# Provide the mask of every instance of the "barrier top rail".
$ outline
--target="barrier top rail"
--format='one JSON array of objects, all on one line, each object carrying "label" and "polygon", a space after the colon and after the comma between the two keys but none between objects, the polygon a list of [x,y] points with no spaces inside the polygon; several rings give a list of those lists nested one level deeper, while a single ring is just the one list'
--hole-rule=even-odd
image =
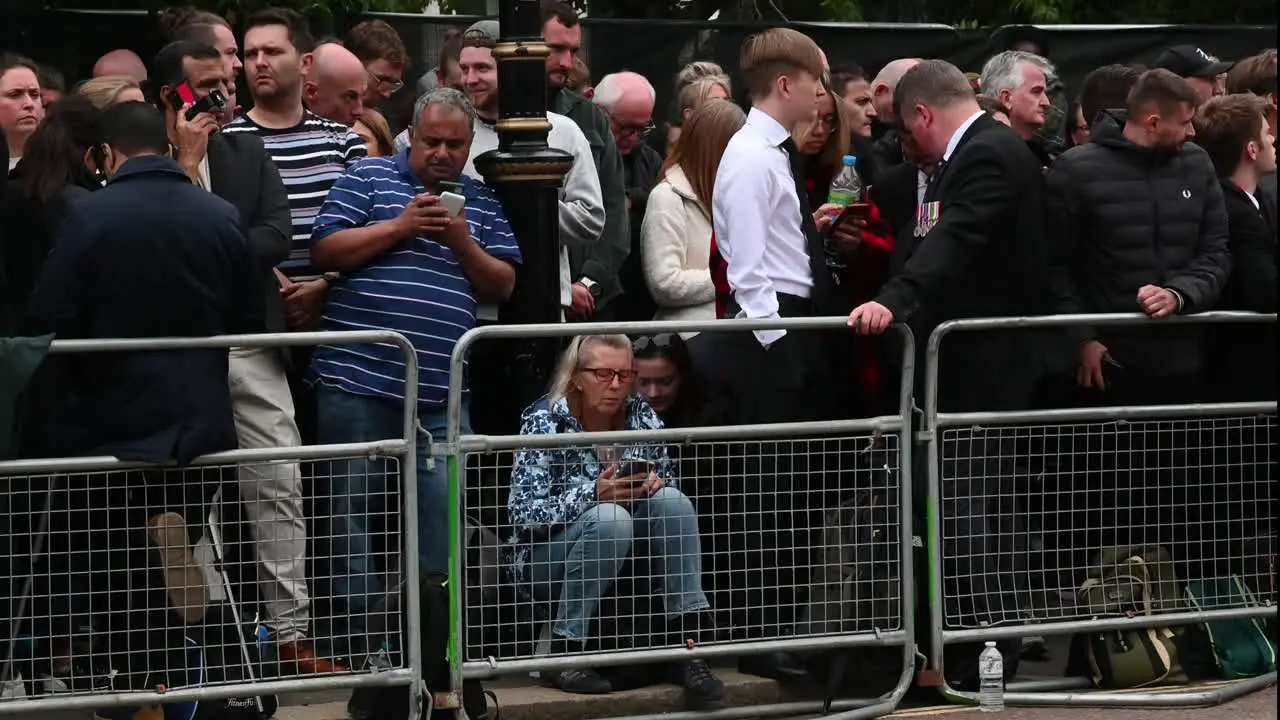
[{"label": "barrier top rail", "polygon": [[[398,346],[404,354],[406,388],[417,388],[419,373],[417,356],[412,344],[401,334],[389,331],[335,331],[246,334],[216,336],[122,339],[54,339],[49,348],[49,354],[69,355],[105,352],[140,352],[201,349],[262,348],[383,343]],[[242,449],[209,454],[190,462],[191,467],[207,466],[243,462],[267,462],[275,460],[313,460],[352,454],[401,454],[416,435],[417,410],[414,403],[404,403],[401,438],[372,443],[283,448]],[[111,456],[73,457],[0,461],[0,476],[77,472],[111,469],[130,469],[134,467],[155,467],[154,464],[128,463]]]},{"label": "barrier top rail", "polygon": [[[848,316],[841,315],[822,317],[756,319],[714,319],[691,321],[643,321],[592,323],[554,323],[507,325],[489,325],[470,329],[456,343],[450,359],[446,442],[453,447],[459,441],[461,404],[464,377],[463,368],[467,354],[473,344],[481,339],[522,339],[578,336],[588,334],[607,334],[648,335],[666,332],[746,332],[758,330],[821,330],[848,329]],[[914,339],[908,327],[896,322],[892,327],[904,339],[904,367],[909,373],[914,367]],[[910,394],[910,383],[905,383],[904,398]]]},{"label": "barrier top rail", "polygon": [[[1189,406],[1176,405],[1074,408],[1010,412],[981,412],[941,413],[937,412],[939,347],[944,337],[954,332],[969,331],[1079,327],[1131,327],[1156,328],[1175,325],[1240,324],[1260,324],[1277,322],[1277,314],[1230,311],[1214,311],[1202,313],[1153,319],[1141,313],[1072,314],[1037,316],[992,317],[950,320],[939,324],[927,340],[925,367],[925,422],[927,432],[942,426],[958,426],[1002,423],[1067,422],[1089,420],[1118,420],[1133,417],[1173,417],[1186,415]],[[1257,413],[1276,413],[1277,402],[1238,403],[1198,404],[1194,406],[1196,415],[1217,416]]]}]

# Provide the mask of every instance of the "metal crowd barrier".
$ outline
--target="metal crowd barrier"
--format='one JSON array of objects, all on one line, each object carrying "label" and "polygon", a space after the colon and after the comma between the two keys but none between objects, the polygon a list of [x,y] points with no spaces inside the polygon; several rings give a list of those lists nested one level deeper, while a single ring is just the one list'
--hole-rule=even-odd
[{"label": "metal crowd barrier", "polygon": [[[459,340],[452,354],[448,436],[443,450],[448,456],[451,535],[451,577],[464,580],[452,583],[450,661],[454,689],[465,679],[588,667],[604,670],[697,658],[705,660],[778,651],[813,653],[854,648],[878,648],[901,661],[901,670],[889,676],[892,689],[874,699],[836,701],[839,718],[877,717],[893,711],[910,686],[915,667],[913,596],[909,433],[914,346],[909,330],[897,325],[903,343],[902,382],[898,414],[862,420],[505,437],[460,434],[463,364],[470,348],[481,340],[624,333],[709,332],[722,333],[781,328],[792,332],[846,330],[846,317],[751,321],[651,322],[495,326],[472,329]],[[733,620],[717,615],[717,639],[693,646],[653,640],[652,623],[662,607],[647,583],[654,578],[634,559],[630,576],[624,567],[612,594],[596,612],[597,625],[586,653],[547,653],[548,624],[532,582],[509,597],[501,592],[512,584],[501,568],[478,568],[468,560],[468,512],[506,520],[502,489],[510,484],[512,451],[603,447],[625,448],[660,443],[679,458],[680,484],[698,510],[703,562],[717,566],[746,550],[733,546],[748,535],[733,523],[766,513],[771,505],[791,510],[792,523],[811,523],[857,487],[867,501],[884,503],[885,533],[873,542],[890,559],[884,586],[852,578],[854,596],[889,595],[871,599],[869,615],[835,632],[804,632],[815,627],[800,622],[788,638],[766,623],[754,626],[754,639],[732,636]],[[822,702],[793,703],[720,709],[717,718],[788,716],[823,711]],[[771,482],[786,475],[790,484],[752,499],[735,490],[743,481],[767,476]],[[509,630],[514,624],[529,630],[525,639],[500,638],[481,651],[473,647],[477,632]],[[466,476],[487,476],[495,487],[472,488],[488,498],[479,509],[467,507]],[[712,603],[725,596],[717,583],[734,571],[715,567],[700,574]],[[820,600],[800,594],[799,606],[819,604],[837,618],[841,599]],[[788,560],[766,554],[767,547],[754,549],[755,562],[786,564]],[[830,554],[853,548],[823,547],[816,535],[808,547]],[[799,577],[786,582],[805,588],[803,561],[798,561]],[[477,587],[468,587],[476,571],[491,578]],[[679,713],[661,718],[702,717],[700,713]]]},{"label": "metal crowd barrier", "polygon": [[[370,633],[377,627],[393,634],[401,625],[400,601],[405,607],[404,645],[382,655],[380,664],[353,662],[347,672],[318,675],[263,671],[267,658],[252,655],[267,642],[256,612],[241,603],[236,591],[256,585],[258,563],[251,530],[242,530],[242,548],[228,542],[227,531],[236,527],[220,519],[212,494],[225,483],[235,485],[234,472],[250,467],[262,477],[275,472],[298,472],[299,463],[309,463],[313,479],[324,477],[326,463],[377,461],[382,467],[364,466],[365,483],[374,475],[391,486],[396,475],[416,478],[418,357],[407,339],[395,332],[359,331],[244,335],[197,338],[54,341],[50,353],[76,355],[95,353],[366,344],[392,345],[404,351],[406,394],[401,436],[373,442],[227,451],[205,455],[183,468],[120,461],[112,456],[0,461],[6,531],[0,538],[8,551],[11,624],[4,628],[8,652],[0,654],[6,676],[0,714],[18,715],[57,710],[97,710],[236,698],[245,703],[280,693],[391,686],[422,687],[418,544],[398,539],[418,537],[417,483],[401,483],[399,504],[394,489],[380,493],[387,504],[380,519],[400,524],[375,533],[385,546],[372,553],[393,593],[398,575],[406,578],[403,600],[376,604],[362,617]],[[195,528],[203,532],[195,558],[213,603],[201,617],[193,617],[190,593],[198,581],[183,564],[183,584],[166,583],[168,599],[146,599],[141,609],[132,606],[139,594],[131,577],[127,613],[107,600],[114,617],[102,617],[100,602],[119,589],[104,592],[94,583],[155,570],[153,513],[156,481],[181,482],[185,497],[159,501],[203,508],[198,517],[182,516],[189,541]],[[218,670],[231,681],[159,688],[173,679],[150,664],[151,653],[162,654],[169,671],[175,663],[188,672]],[[356,615],[316,617],[316,610],[337,595],[313,582],[310,587],[312,640],[323,649],[333,639],[315,631]],[[108,647],[83,648],[91,659],[78,666],[63,645],[105,636]],[[14,675],[39,664],[51,667],[48,677],[23,679],[20,691]],[[411,693],[411,719],[423,715],[419,693]],[[18,646],[42,649],[48,656],[23,657]],[[129,640],[128,658],[121,659],[113,640]],[[114,690],[114,683],[145,678],[128,689]],[[202,490],[198,498],[185,495],[192,486]],[[203,652],[192,655],[190,643],[200,644]],[[72,608],[78,596],[91,604]],[[79,624],[87,614],[93,632]],[[18,521],[31,526],[19,537]],[[239,573],[238,584],[229,579],[228,571]],[[74,512],[82,518],[80,526],[70,520]],[[200,547],[212,552],[201,559]]]},{"label": "metal crowd barrier", "polygon": [[[1277,608],[1271,578],[1263,577],[1275,551],[1267,545],[1273,534],[1275,400],[1236,403],[1078,408],[1012,412],[938,412],[940,344],[950,333],[1041,328],[1194,325],[1233,323],[1275,324],[1276,314],[1217,312],[1152,321],[1137,314],[972,319],[943,322],[928,339],[924,437],[928,449],[929,597],[932,637],[930,667],[942,671],[944,646],[959,643],[1167,627],[1238,618],[1276,618]],[[1171,601],[1148,614],[1101,613],[1075,598],[1102,548],[1162,547],[1172,559],[1159,572],[1174,574],[1181,588],[1190,576],[1238,574],[1264,598],[1250,605],[1204,610]],[[1182,706],[1219,704],[1276,683],[1275,671],[1213,688],[1189,686],[1186,692],[1086,690],[1094,684],[1084,676],[1009,683],[1004,699],[1009,705]],[[977,694],[950,688],[944,672],[937,672],[941,693],[955,703],[974,704]],[[1027,541],[1038,534],[1039,547]]]}]

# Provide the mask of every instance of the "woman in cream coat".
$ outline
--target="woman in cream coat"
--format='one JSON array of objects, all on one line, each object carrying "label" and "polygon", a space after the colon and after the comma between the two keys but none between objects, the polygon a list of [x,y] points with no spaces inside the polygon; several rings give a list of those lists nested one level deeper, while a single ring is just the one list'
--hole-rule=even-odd
[{"label": "woman in cream coat", "polygon": [[728,100],[711,100],[699,107],[687,120],[659,175],[661,179],[649,196],[642,227],[641,244],[643,269],[649,290],[658,307],[655,320],[707,320],[715,318],[715,289],[709,267],[712,227],[710,211],[716,171],[721,157],[730,139],[745,122],[744,112]]}]

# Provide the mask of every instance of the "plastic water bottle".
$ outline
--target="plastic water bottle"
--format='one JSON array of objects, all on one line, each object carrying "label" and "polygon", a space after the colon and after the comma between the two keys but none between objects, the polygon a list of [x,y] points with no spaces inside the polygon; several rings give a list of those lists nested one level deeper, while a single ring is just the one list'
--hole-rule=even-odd
[{"label": "plastic water bottle", "polygon": [[1004,710],[1004,692],[1003,659],[994,642],[988,641],[979,658],[980,687],[979,696],[979,708],[981,712],[999,712]]},{"label": "plastic water bottle", "polygon": [[864,185],[861,178],[856,169],[857,159],[854,155],[845,155],[842,159],[842,168],[832,182],[830,188],[827,202],[845,207],[849,205],[862,202]]}]

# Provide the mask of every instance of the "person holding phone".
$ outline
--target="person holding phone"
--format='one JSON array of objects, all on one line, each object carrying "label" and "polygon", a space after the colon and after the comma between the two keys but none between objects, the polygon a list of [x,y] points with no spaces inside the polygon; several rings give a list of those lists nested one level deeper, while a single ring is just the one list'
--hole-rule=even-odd
[{"label": "person holding phone", "polygon": [[[665,446],[641,443],[603,448],[578,447],[532,448],[516,453],[508,503],[508,517],[515,530],[509,540],[508,569],[512,583],[536,602],[553,603],[552,655],[584,651],[589,629],[600,604],[639,540],[648,552],[653,595],[661,597],[667,626],[654,643],[658,646],[712,639],[711,608],[702,586],[702,552],[697,517],[691,500],[679,490],[677,476]],[[549,393],[523,412],[521,435],[553,435],[566,433],[656,430],[663,426],[655,410],[633,390],[636,376],[631,340],[623,335],[591,335],[574,338],[557,366]],[[683,687],[691,709],[708,709],[723,700],[724,688],[704,660],[694,659],[671,665],[669,680]],[[569,693],[602,694],[613,690],[610,681],[592,669],[542,671],[542,683]]]},{"label": "person holding phone", "polygon": [[[425,447],[445,433],[449,358],[459,337],[474,326],[479,302],[504,302],[513,290],[520,251],[496,194],[485,185],[461,175],[473,141],[475,109],[463,94],[450,88],[437,88],[417,99],[409,147],[393,156],[357,160],[333,185],[312,228],[311,262],[318,271],[342,273],[342,280],[333,287],[321,321],[320,330],[383,330],[401,333],[413,343],[420,369],[417,387],[406,387],[403,353],[387,345],[329,345],[317,347],[312,362],[317,408],[317,437],[322,444],[346,443],[398,433],[404,403],[417,401],[422,459],[418,464],[420,569],[423,575],[448,573],[448,491],[444,463],[426,463]],[[346,621],[334,634],[348,636],[356,649],[365,642],[366,612],[380,595],[380,573],[372,537],[383,529],[373,524],[395,510],[384,483],[393,472],[377,459],[341,460],[325,478],[316,478],[321,532],[330,545],[335,615]],[[469,403],[461,407],[463,433],[470,433]]]}]

